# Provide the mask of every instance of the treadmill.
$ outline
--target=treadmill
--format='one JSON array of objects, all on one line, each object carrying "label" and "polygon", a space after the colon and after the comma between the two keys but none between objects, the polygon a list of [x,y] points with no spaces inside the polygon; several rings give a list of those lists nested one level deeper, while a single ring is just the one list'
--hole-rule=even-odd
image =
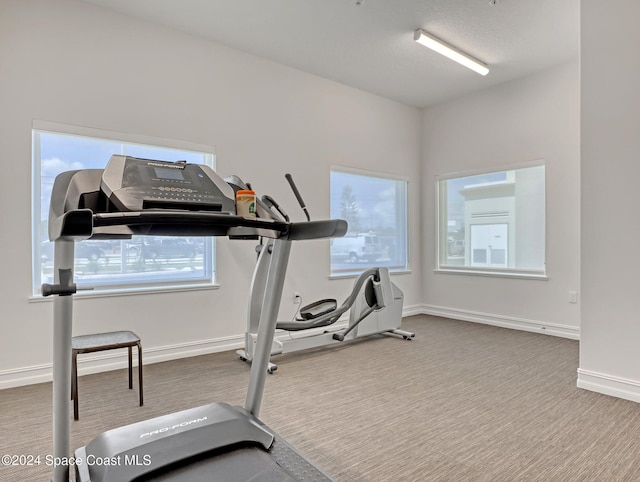
[{"label": "treadmill", "polygon": [[[326,481],[331,479],[258,419],[288,260],[292,241],[344,236],[348,224],[343,220],[332,220],[292,223],[282,218],[259,202],[257,218],[244,218],[235,214],[235,189],[207,166],[182,162],[170,162],[113,155],[105,169],[89,169],[64,172],[56,178],[52,193],[49,221],[49,237],[54,243],[54,283],[42,285],[42,296],[54,296],[53,333],[53,482],[69,482],[70,466],[75,467],[75,480],[85,482],[166,481],[201,481],[205,480],[269,482],[274,481]],[[77,289],[73,274],[75,241],[85,239],[126,239],[133,235],[174,236],[225,236],[242,239],[262,237],[273,238],[273,249],[261,311],[257,343],[244,407],[215,403],[143,421],[104,432],[70,456],[70,422],[71,350],[73,299]]]}]

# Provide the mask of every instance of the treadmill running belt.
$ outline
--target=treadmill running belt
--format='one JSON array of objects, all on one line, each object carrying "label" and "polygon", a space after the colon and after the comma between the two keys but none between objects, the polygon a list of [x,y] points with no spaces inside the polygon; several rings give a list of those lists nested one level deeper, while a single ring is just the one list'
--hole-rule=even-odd
[{"label": "treadmill running belt", "polygon": [[136,479],[136,482],[163,482],[167,481],[202,482],[292,482],[299,480],[282,467],[263,449],[253,446],[241,446],[224,452],[215,451],[200,458],[192,459],[185,463],[159,471]]}]

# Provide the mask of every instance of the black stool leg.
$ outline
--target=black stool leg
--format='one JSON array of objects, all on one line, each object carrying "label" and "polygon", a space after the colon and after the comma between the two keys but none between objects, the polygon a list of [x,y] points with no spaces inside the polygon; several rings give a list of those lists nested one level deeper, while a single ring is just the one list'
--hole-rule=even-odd
[{"label": "black stool leg", "polygon": [[79,420],[79,415],[78,392],[78,386],[77,363],[77,354],[74,350],[72,353],[72,379],[71,394],[73,402],[74,414],[74,420]]},{"label": "black stool leg", "polygon": [[130,345],[128,348],[128,371],[129,389],[132,389],[132,348]]},{"label": "black stool leg", "polygon": [[138,368],[139,390],[139,405],[143,407],[143,382],[142,359],[142,350],[141,343],[139,342],[137,343],[138,353]]}]

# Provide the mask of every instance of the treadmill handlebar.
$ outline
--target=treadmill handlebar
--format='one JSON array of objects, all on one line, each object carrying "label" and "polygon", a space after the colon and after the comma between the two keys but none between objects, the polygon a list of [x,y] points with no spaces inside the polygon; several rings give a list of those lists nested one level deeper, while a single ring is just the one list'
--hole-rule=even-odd
[{"label": "treadmill handlebar", "polygon": [[329,220],[294,223],[268,218],[246,218],[232,214],[208,211],[177,209],[150,209],[135,211],[110,211],[99,185],[102,170],[82,170],[62,173],[55,180],[52,197],[49,224],[49,239],[53,241],[60,239],[100,239],[129,238],[134,235],[187,236],[230,236],[237,235],[239,230],[246,235],[252,232],[261,236],[294,240],[303,240],[343,236],[348,228],[345,220]]},{"label": "treadmill handlebar", "polygon": [[41,287],[41,292],[43,297],[47,297],[52,295],[67,296],[74,295],[77,291],[77,287],[75,283],[73,283],[73,274],[71,269],[58,269],[59,277],[59,283],[55,284],[44,283]]},{"label": "treadmill handlebar", "polygon": [[284,238],[292,240],[306,240],[344,236],[348,226],[345,220],[327,220],[293,223],[289,223],[258,219],[250,219],[232,215],[225,215],[207,212],[176,211],[172,210],[163,211],[159,210],[119,213],[91,213],[90,210],[83,209],[65,213],[53,222],[56,227],[50,233],[52,241],[62,238],[73,238],[77,239],[127,237],[134,235],[197,236],[227,236],[232,228],[251,228],[260,230],[260,235],[275,238]]},{"label": "treadmill handlebar", "polygon": [[286,238],[292,240],[305,240],[326,238],[341,237],[345,235],[349,226],[346,221],[341,219],[325,220],[302,222],[293,223],[289,225],[289,229]]}]

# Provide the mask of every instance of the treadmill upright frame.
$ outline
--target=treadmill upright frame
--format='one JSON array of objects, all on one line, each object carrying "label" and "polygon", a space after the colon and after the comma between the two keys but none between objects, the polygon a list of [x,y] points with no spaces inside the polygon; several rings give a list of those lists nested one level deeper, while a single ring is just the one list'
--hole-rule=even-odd
[{"label": "treadmill upright frame", "polygon": [[[238,415],[247,412],[245,425],[258,424],[264,426],[257,418],[261,405],[269,360],[292,240],[313,239],[324,237],[342,236],[346,230],[346,222],[339,220],[290,224],[271,220],[249,220],[232,215],[186,212],[160,212],[96,213],[84,206],[86,194],[92,199],[100,194],[96,181],[100,178],[101,170],[88,170],[62,174],[61,184],[68,183],[58,194],[63,193],[64,201],[58,200],[50,215],[50,237],[54,243],[54,285],[43,285],[43,294],[54,294],[53,333],[53,455],[56,464],[53,469],[53,482],[68,482],[70,462],[70,425],[71,347],[74,294],[77,288],[73,282],[74,248],[75,240],[92,238],[129,237],[133,234],[193,235],[226,235],[254,233],[275,238],[273,254],[270,265],[260,321],[259,336],[244,408],[231,407]],[[86,466],[76,472],[81,480],[122,480],[92,478]],[[307,461],[302,459],[318,476],[317,480],[331,480]],[[86,454],[86,447],[82,447],[75,454]],[[279,447],[290,447],[280,439]],[[72,184],[76,173],[79,185]]]}]

